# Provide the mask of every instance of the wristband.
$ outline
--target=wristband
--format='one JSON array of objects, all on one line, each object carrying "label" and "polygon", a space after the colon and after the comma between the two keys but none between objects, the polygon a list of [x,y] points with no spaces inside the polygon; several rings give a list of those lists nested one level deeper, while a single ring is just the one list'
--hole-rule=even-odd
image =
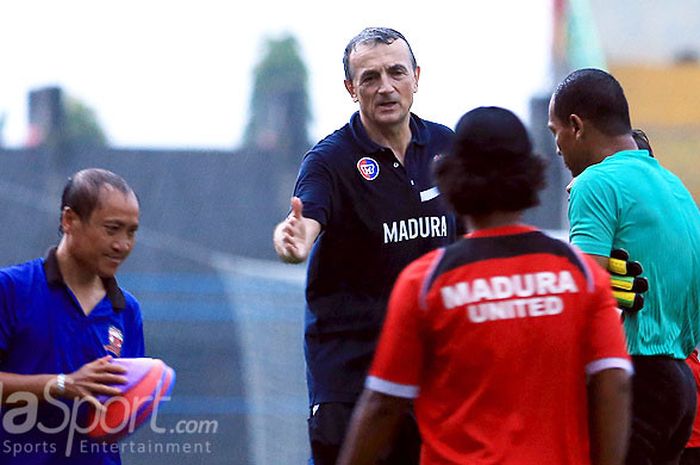
[{"label": "wristband", "polygon": [[56,380],[56,384],[58,392],[61,396],[65,391],[65,387],[66,375],[62,373],[61,373],[57,375]]}]

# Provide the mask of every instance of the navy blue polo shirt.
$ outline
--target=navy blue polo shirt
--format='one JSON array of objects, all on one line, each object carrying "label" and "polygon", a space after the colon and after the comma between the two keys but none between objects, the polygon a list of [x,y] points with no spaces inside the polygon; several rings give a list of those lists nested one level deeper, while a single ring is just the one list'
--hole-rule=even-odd
[{"label": "navy blue polo shirt", "polygon": [[321,141],[306,154],[301,166],[294,192],[303,202],[303,215],[319,222],[323,228],[309,256],[307,277],[305,327],[305,350],[310,401],[312,405],[324,402],[354,402],[361,391],[384,318],[388,299],[396,277],[406,265],[428,251],[452,242],[456,236],[456,221],[437,189],[432,176],[433,161],[449,149],[454,133],[445,126],[423,120],[412,114],[410,120],[412,137],[402,166],[389,148],[380,146],[369,139],[360,119],[359,113],[355,113],[346,125]]},{"label": "navy blue polo shirt", "polygon": [[[0,270],[0,371],[19,374],[70,374],[85,364],[106,355],[125,357],[143,357],[144,343],[141,314],[136,298],[118,287],[115,279],[105,279],[106,295],[86,317],[73,293],[64,283],[55,254],[55,249],[51,249],[45,257]],[[86,436],[76,432],[70,447],[70,457],[66,457],[69,429],[59,427],[72,412],[72,403],[63,402],[64,408],[45,402],[40,404],[36,422],[29,422],[26,416],[18,417],[14,423],[27,426],[28,432],[8,431],[0,422],[0,464],[120,464],[119,453],[105,448],[92,449]],[[41,432],[38,423],[60,431],[51,433]],[[15,410],[4,405],[1,413],[3,418]],[[79,419],[84,420],[85,409],[81,409]]]}]

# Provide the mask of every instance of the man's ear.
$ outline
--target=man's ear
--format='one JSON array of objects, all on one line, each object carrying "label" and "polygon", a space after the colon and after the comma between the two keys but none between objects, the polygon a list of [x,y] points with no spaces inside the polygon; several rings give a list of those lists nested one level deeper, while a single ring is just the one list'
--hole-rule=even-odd
[{"label": "man's ear", "polygon": [[580,138],[584,136],[585,130],[585,124],[583,119],[576,114],[571,114],[569,117],[569,123],[570,127],[573,131],[575,137]]},{"label": "man's ear", "polygon": [[354,102],[358,102],[358,98],[354,88],[353,82],[350,80],[344,80],[344,84],[347,91],[351,97],[353,101]]},{"label": "man's ear", "polygon": [[420,68],[418,65],[415,70],[414,77],[415,80],[414,85],[413,91],[415,94],[418,90],[418,85],[420,74]]},{"label": "man's ear", "polygon": [[76,222],[80,220],[77,214],[71,208],[66,206],[62,210],[60,219],[61,225],[61,230],[65,233],[69,233],[75,226]]}]

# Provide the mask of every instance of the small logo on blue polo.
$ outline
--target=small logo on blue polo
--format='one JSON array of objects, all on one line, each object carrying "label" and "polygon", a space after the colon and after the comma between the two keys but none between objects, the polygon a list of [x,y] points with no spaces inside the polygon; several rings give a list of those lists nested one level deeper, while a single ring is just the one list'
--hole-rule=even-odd
[{"label": "small logo on blue polo", "polygon": [[377,161],[369,157],[363,157],[358,161],[357,166],[359,172],[366,180],[371,181],[377,178],[379,174],[379,165]]}]

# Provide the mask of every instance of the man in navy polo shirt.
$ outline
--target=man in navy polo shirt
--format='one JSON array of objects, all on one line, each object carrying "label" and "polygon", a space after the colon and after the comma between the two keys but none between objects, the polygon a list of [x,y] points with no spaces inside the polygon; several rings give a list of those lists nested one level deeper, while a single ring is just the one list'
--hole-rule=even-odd
[{"label": "man in navy polo shirt", "polygon": [[[345,88],[360,108],[346,125],[321,141],[304,156],[296,184],[289,216],[276,227],[273,240],[277,255],[287,263],[300,263],[309,258],[306,297],[305,349],[310,406],[309,431],[313,462],[317,465],[334,464],[354,405],[361,391],[383,322],[388,298],[396,277],[404,266],[424,253],[453,241],[457,232],[456,220],[442,200],[431,176],[433,161],[448,150],[453,134],[446,126],[423,120],[410,112],[420,73],[410,46],[402,34],[389,28],[367,28],[350,41],[344,52]],[[385,463],[417,464],[421,440],[413,418],[407,417],[393,448],[385,453]]]},{"label": "man in navy polo shirt", "polygon": [[144,355],[144,341],[140,308],[135,298],[117,285],[114,274],[133,248],[139,220],[139,204],[134,192],[120,176],[106,170],[88,169],[75,173],[63,190],[60,221],[61,241],[45,257],[0,270],[0,385],[2,400],[2,425],[0,429],[0,464],[120,464],[119,451],[106,445],[95,447],[79,429],[88,403],[100,407],[96,395],[116,395],[120,392],[109,384],[125,384],[124,370],[111,362],[112,357],[139,357]]}]

